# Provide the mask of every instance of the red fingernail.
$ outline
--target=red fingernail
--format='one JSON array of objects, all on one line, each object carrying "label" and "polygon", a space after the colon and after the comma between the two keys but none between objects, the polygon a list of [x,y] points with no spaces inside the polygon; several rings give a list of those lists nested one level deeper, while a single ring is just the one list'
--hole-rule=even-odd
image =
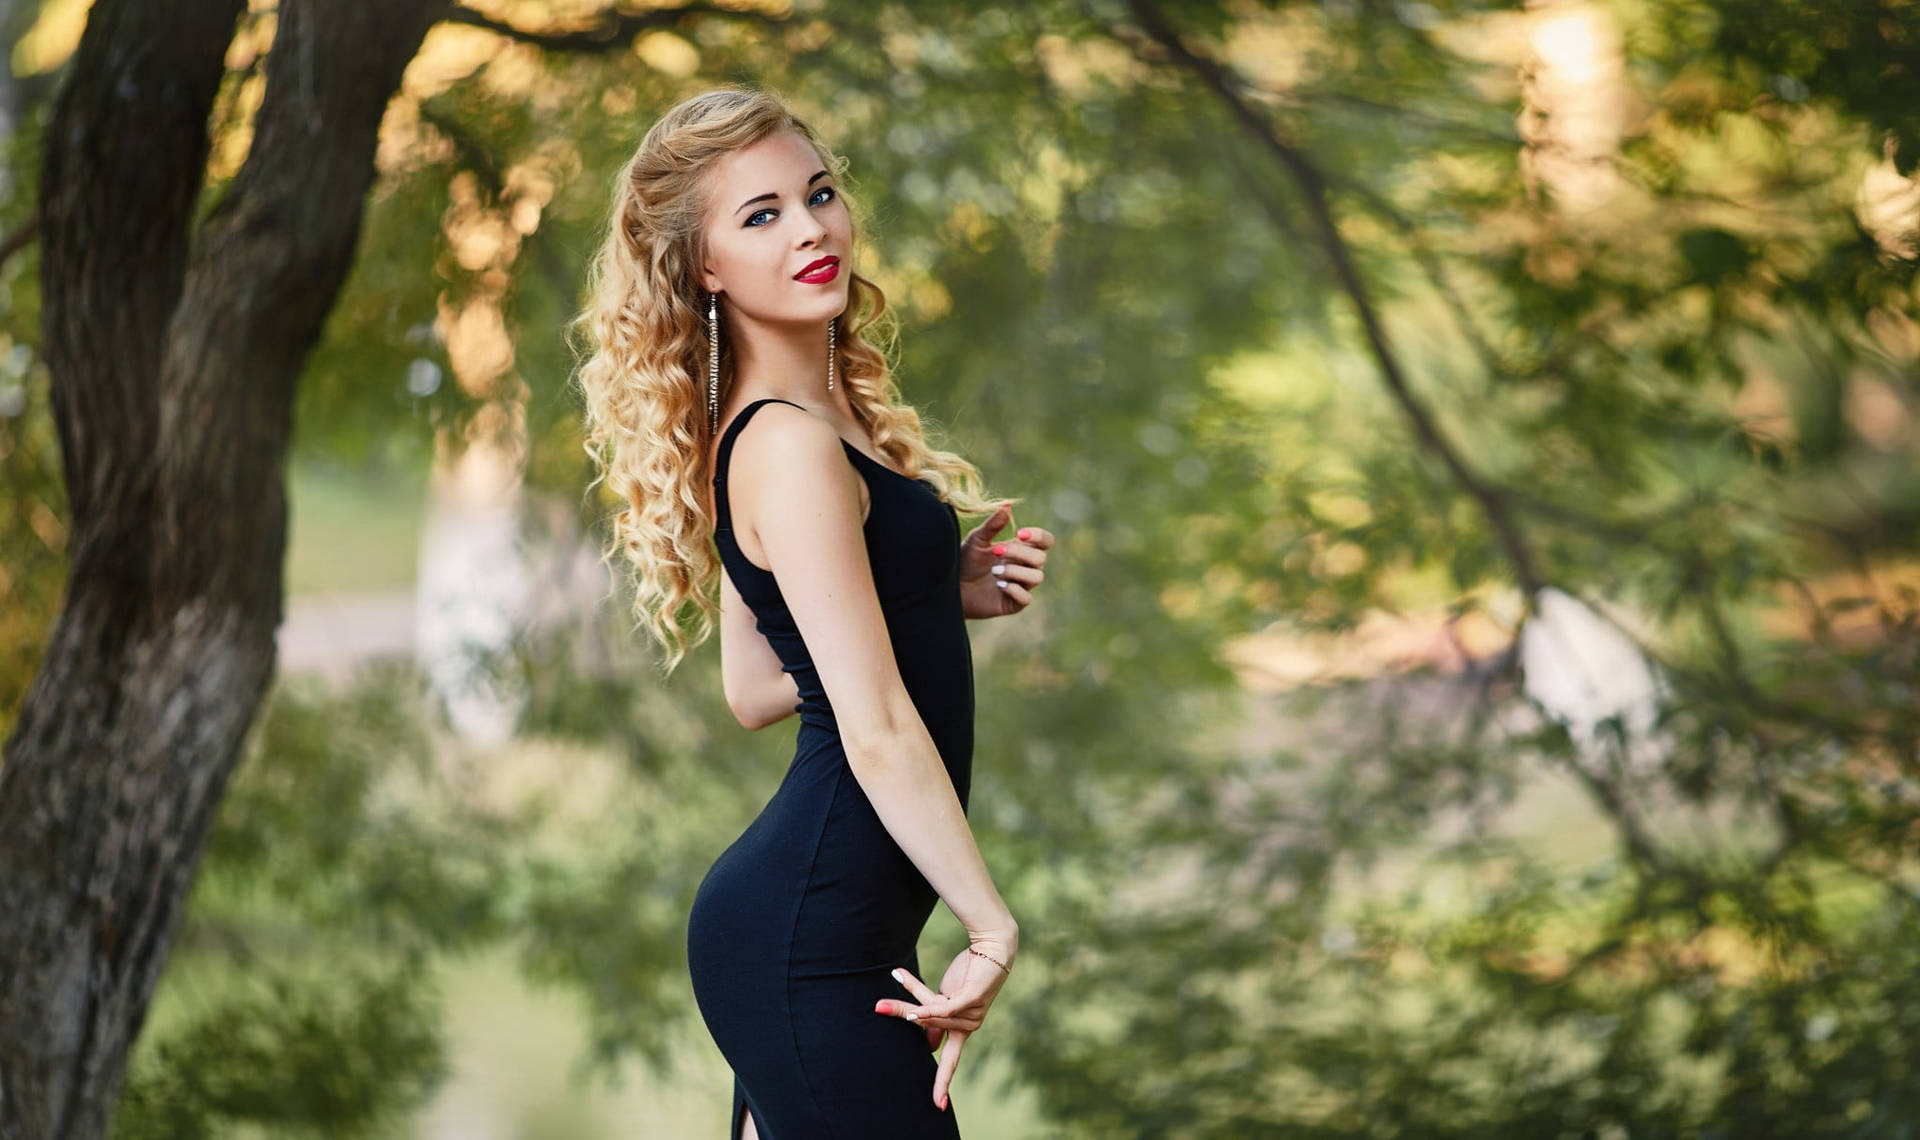
[{"label": "red fingernail", "polygon": [[875,1007],[875,1013],[887,1013],[886,1002],[878,1002]]},{"label": "red fingernail", "polygon": [[948,1098],[943,1095],[940,1100],[939,1104],[942,1111],[947,1110]]},{"label": "red fingernail", "polygon": [[1006,552],[1005,544],[995,544],[992,551],[995,556],[1003,556]]},{"label": "red fingernail", "polygon": [[1030,530],[1023,528],[1017,532],[1017,537],[1024,541],[1030,539]]}]

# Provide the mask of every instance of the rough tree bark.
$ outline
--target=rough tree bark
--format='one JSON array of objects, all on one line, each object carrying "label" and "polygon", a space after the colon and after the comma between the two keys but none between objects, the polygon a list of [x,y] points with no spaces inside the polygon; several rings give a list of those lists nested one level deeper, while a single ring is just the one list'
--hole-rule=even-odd
[{"label": "rough tree bark", "polygon": [[207,119],[243,0],[96,0],[49,124],[41,186],[44,343],[71,511],[68,590],[0,773],[0,1140],[100,1137],[106,1125],[222,793],[274,669],[285,538],[284,466],[296,379],[353,260],[382,112],[444,0],[283,0],[253,143],[242,170],[196,230],[193,215],[206,173]]}]

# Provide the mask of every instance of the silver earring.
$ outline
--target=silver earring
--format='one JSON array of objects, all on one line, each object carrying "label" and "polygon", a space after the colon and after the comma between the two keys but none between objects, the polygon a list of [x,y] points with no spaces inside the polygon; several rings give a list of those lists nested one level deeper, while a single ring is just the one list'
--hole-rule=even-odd
[{"label": "silver earring", "polygon": [[719,339],[716,295],[710,292],[707,316],[708,326],[709,352],[708,398],[710,429],[710,435],[718,430]]},{"label": "silver earring", "polygon": [[828,377],[827,390],[833,390],[835,381],[836,331],[837,318],[832,318],[829,323],[829,344]]}]

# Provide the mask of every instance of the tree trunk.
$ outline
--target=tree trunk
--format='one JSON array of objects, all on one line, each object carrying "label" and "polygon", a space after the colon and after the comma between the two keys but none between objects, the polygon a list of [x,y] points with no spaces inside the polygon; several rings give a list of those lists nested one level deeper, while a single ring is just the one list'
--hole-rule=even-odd
[{"label": "tree trunk", "polygon": [[0,1140],[102,1136],[221,796],[274,668],[285,542],[284,466],[297,376],[353,260],[380,120],[403,70],[446,0],[283,0],[248,160],[195,234],[191,228],[209,144],[206,123],[242,0],[96,0],[48,128],[41,188],[44,339],[71,513],[67,594],[0,772]]}]

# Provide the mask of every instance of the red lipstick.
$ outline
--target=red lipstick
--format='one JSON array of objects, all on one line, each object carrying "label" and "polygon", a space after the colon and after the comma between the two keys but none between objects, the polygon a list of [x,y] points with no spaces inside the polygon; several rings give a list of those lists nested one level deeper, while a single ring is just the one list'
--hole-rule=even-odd
[{"label": "red lipstick", "polygon": [[827,256],[810,263],[799,273],[794,278],[804,283],[818,284],[830,282],[838,276],[838,257]]}]

